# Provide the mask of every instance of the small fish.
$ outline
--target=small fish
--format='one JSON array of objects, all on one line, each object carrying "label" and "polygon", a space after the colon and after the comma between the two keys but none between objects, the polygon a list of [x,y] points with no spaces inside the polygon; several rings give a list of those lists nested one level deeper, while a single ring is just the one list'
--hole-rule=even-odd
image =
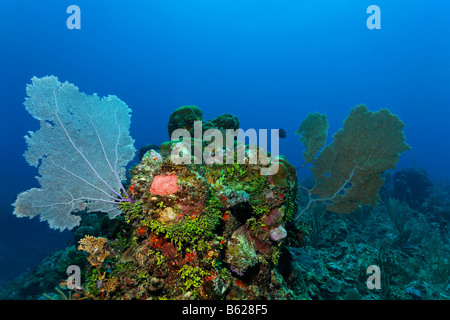
[{"label": "small fish", "polygon": [[280,128],[278,132],[279,137],[281,138],[285,138],[287,135],[286,136],[286,131],[284,129]]}]

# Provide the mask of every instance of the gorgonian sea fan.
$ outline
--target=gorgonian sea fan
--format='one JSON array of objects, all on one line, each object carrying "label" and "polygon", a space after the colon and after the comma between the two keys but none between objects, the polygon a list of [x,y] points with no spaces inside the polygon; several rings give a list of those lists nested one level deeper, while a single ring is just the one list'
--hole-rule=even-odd
[{"label": "gorgonian sea fan", "polygon": [[323,202],[329,211],[343,214],[350,213],[365,205],[375,206],[379,199],[378,191],[384,183],[383,173],[389,169],[394,169],[401,155],[412,148],[405,142],[403,129],[405,125],[399,118],[387,109],[381,109],[376,112],[372,112],[364,105],[359,105],[352,109],[349,115],[345,120],[342,128],[335,133],[331,144],[325,147],[328,124],[326,116],[317,113],[311,114],[303,121],[297,133],[305,146],[304,156],[305,162],[311,164],[310,168],[314,178],[314,185],[312,189],[302,188],[308,192],[309,202],[297,216],[295,221],[316,202]]},{"label": "gorgonian sea fan", "polygon": [[40,129],[25,136],[28,147],[24,155],[29,164],[38,168],[40,176],[37,177],[41,188],[33,188],[18,195],[14,205],[14,214],[19,217],[34,217],[39,215],[41,221],[47,221],[52,229],[71,229],[79,224],[81,219],[75,212],[85,210],[89,212],[99,211],[108,213],[111,219],[120,214],[119,203],[126,201],[132,201],[121,182],[126,176],[125,166],[133,159],[135,153],[134,142],[129,133],[131,111],[125,103],[115,96],[99,97],[95,94],[89,95],[80,92],[76,86],[67,82],[61,84],[55,76],[48,76],[41,78],[33,77],[32,84],[27,85],[26,91],[28,96],[24,104],[27,110],[32,116],[40,121]]}]

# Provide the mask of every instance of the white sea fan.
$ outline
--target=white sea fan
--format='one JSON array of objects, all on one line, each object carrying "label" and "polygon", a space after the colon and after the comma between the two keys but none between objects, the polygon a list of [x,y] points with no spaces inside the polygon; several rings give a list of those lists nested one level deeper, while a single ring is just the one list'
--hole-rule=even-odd
[{"label": "white sea fan", "polygon": [[134,142],[129,133],[131,111],[125,103],[115,96],[99,97],[95,94],[89,95],[79,92],[76,86],[67,82],[61,84],[55,76],[48,76],[41,78],[33,77],[32,82],[26,89],[28,97],[24,104],[27,110],[32,116],[40,121],[40,129],[25,136],[28,147],[24,155],[30,165],[38,167],[40,176],[37,177],[41,188],[33,188],[18,195],[14,205],[14,214],[19,217],[34,217],[39,215],[41,221],[47,221],[52,229],[71,229],[79,224],[81,217],[72,213],[83,210],[107,212],[111,219],[120,213],[118,206],[122,201],[132,201],[123,186],[121,181],[125,179],[125,167],[133,158],[135,153]]}]

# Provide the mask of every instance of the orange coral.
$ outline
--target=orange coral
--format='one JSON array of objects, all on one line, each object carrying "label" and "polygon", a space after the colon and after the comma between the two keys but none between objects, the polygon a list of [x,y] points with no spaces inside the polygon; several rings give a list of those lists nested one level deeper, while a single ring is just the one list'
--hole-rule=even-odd
[{"label": "orange coral", "polygon": [[[110,278],[101,280],[101,285],[99,289],[100,292],[102,293],[101,296],[103,298],[109,299],[111,293],[115,291],[117,288],[119,284],[118,280],[114,278]],[[106,292],[106,297],[105,295]]]},{"label": "orange coral", "polygon": [[93,237],[89,235],[79,241],[78,250],[82,250],[89,253],[88,260],[92,266],[96,267],[100,267],[104,261],[109,255],[109,253],[106,248],[107,239],[102,237]]},{"label": "orange coral", "polygon": [[136,229],[136,233],[137,235],[143,237],[141,236],[145,236],[146,232],[146,228],[144,227],[139,227]]}]

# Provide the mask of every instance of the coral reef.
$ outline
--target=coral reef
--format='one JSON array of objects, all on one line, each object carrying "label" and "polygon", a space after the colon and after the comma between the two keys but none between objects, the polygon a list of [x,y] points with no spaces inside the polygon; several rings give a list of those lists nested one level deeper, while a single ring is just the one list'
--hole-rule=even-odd
[{"label": "coral reef", "polygon": [[[377,191],[384,180],[381,175],[388,168],[393,168],[401,153],[410,147],[404,142],[401,121],[385,109],[373,114],[364,106],[357,106],[334,138],[332,143],[317,154],[325,145],[328,126],[325,115],[312,114],[303,122],[298,131],[305,146],[304,158],[312,167],[314,181],[298,184],[296,170],[283,155],[271,160],[280,168],[274,176],[261,175],[261,164],[248,163],[251,147],[244,145],[245,161],[241,164],[202,163],[198,164],[174,164],[169,155],[179,141],[167,141],[158,148],[144,148],[139,162],[130,171],[130,178],[124,186],[134,201],[120,203],[122,215],[112,219],[97,213],[82,213],[80,226],[73,230],[75,243],[49,258],[29,275],[6,290],[0,291],[0,297],[46,299],[133,299],[150,300],[173,299],[189,300],[200,299],[448,299],[450,295],[449,235],[446,214],[450,205],[448,190],[426,194],[417,210],[407,203],[395,200],[395,191],[385,188],[382,202],[372,207],[378,200]],[[203,129],[234,129],[240,124],[236,117],[226,114],[204,122],[201,110],[193,105],[176,109],[169,121],[169,134],[178,128],[192,129],[193,121],[202,121]],[[71,264],[81,265],[83,287],[75,290],[53,288],[66,277],[65,268]],[[380,290],[370,290],[366,285],[366,268],[371,265],[379,265],[381,272],[382,285]],[[190,145],[204,150],[205,142]],[[352,215],[337,215],[332,212],[352,212]],[[360,135],[355,139],[355,129]]]},{"label": "coral reef", "polygon": [[[273,161],[280,162],[281,169],[275,177],[260,175],[260,164],[249,164],[247,147],[245,164],[175,165],[168,156],[175,143],[164,143],[160,153],[152,149],[145,153],[140,163],[131,169],[128,191],[136,202],[122,204],[123,217],[128,233],[109,238],[88,236],[80,240],[79,249],[89,252],[84,297],[95,299],[264,299],[288,299],[291,293],[278,268],[284,242],[288,240],[286,226],[292,219],[296,211],[297,178],[295,169],[282,155]],[[188,120],[201,117],[201,109],[190,106],[175,110],[170,119],[170,131],[179,125],[190,125]],[[224,115],[206,123],[205,127],[217,126],[221,130],[237,127],[239,122],[234,116]]]},{"label": "coral reef", "polygon": [[[449,192],[444,185],[441,189],[432,191],[427,201],[434,204],[422,212],[411,209],[405,217],[405,229],[410,229],[411,233],[406,242],[399,243],[399,231],[390,218],[386,201],[374,208],[366,206],[349,215],[337,215],[319,208],[305,213],[301,220],[310,221],[316,214],[318,222],[310,226],[319,230],[306,232],[302,246],[290,246],[289,235],[284,239],[285,249],[279,260],[278,268],[285,281],[280,281],[277,273],[272,280],[274,285],[288,286],[290,293],[286,298],[293,299],[334,300],[371,300],[390,299],[413,300],[450,300],[450,264],[448,258],[450,254],[449,233],[435,221],[445,218],[444,208],[450,208]],[[58,251],[48,257],[37,267],[29,273],[18,278],[13,282],[0,288],[0,299],[64,299],[54,288],[67,276],[65,272],[67,265],[76,264],[82,267],[86,264],[87,253],[76,249],[76,245],[69,245],[67,249]],[[113,255],[108,256],[120,262],[110,265],[107,258],[100,271],[110,278],[108,267],[121,268],[126,267],[129,271],[128,278],[138,287],[147,280],[148,299],[163,298],[162,294],[166,289],[165,278],[156,276],[144,280],[145,273],[139,274],[133,273],[135,252],[124,245],[122,250],[117,251],[118,258]],[[136,228],[123,221],[119,222],[122,217],[101,219],[89,217],[85,222],[99,221],[94,225],[94,229],[105,230],[105,234],[95,234],[95,237],[107,236],[110,243],[117,243],[117,247],[127,243],[125,236],[132,233]],[[186,264],[173,277],[181,277],[186,293],[177,298],[186,299],[200,298],[192,292],[205,287],[202,282],[209,277],[199,267]],[[382,266],[382,279],[385,279],[380,290],[369,290],[366,285],[367,276],[366,268],[374,263]],[[233,277],[235,286],[241,285],[245,289],[246,274],[254,272],[250,266],[242,277],[230,269],[229,274]],[[265,221],[267,226],[277,222],[280,216],[279,209],[273,209]],[[196,253],[189,252],[183,258],[187,261],[196,261]],[[228,290],[227,283],[217,283],[216,291]],[[109,221],[114,221],[114,228],[105,229],[105,224]],[[109,298],[119,298],[116,291],[122,289],[116,288]],[[98,277],[93,269],[84,275]],[[61,288],[67,298],[71,293],[65,288]],[[244,293],[238,296],[244,299],[253,297]],[[81,298],[73,291],[72,299]],[[165,253],[170,257],[177,250]],[[138,297],[130,294],[126,298],[133,299]],[[91,298],[101,298],[101,292]],[[83,276],[83,284],[86,285],[86,277]],[[212,294],[210,298],[218,297]]]},{"label": "coral reef", "polygon": [[[408,237],[401,238],[398,227],[393,222],[388,211],[386,202],[374,208],[366,205],[351,215],[338,215],[323,210],[319,213],[320,229],[314,240],[312,231],[307,237],[305,245],[301,248],[287,247],[292,259],[290,266],[291,278],[295,299],[348,300],[448,300],[450,296],[450,247],[448,243],[449,235],[438,226],[427,218],[430,212],[424,213],[410,209],[404,221],[405,226],[404,230],[408,230]],[[381,270],[381,288],[371,290],[365,285],[368,277],[366,270],[369,265],[378,265]],[[312,219],[313,212],[307,212],[302,219]],[[316,241],[315,247],[312,241]]]},{"label": "coral reef", "polygon": [[160,146],[159,145],[149,144],[145,146],[144,146],[139,149],[139,155],[138,153],[139,162],[141,161],[146,152],[153,149],[153,150],[158,151],[160,150]]}]

